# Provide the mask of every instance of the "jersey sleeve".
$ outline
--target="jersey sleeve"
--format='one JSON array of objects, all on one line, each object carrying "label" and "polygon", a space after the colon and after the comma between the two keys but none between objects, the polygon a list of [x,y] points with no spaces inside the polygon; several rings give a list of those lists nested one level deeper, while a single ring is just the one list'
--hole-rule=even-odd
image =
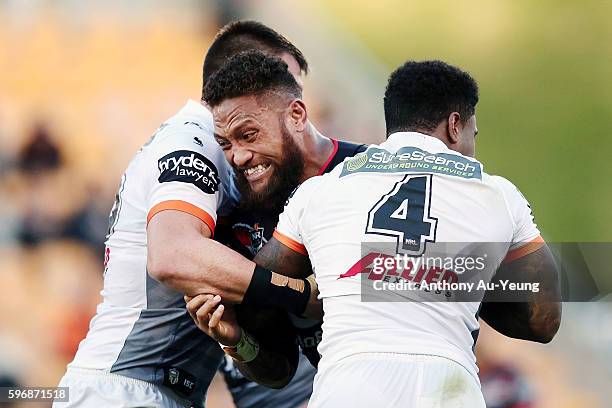
[{"label": "jersey sleeve", "polygon": [[544,241],[535,222],[531,207],[526,199],[518,189],[509,181],[501,177],[495,177],[502,190],[512,219],[513,228],[513,232],[508,252],[503,262],[509,262],[518,259],[535,251],[544,245]]},{"label": "jersey sleeve", "polygon": [[147,170],[155,175],[148,200],[147,217],[147,223],[157,214],[166,210],[175,210],[188,213],[200,219],[214,232],[219,207],[224,200],[222,183],[228,181],[228,165],[220,148],[210,135],[202,135],[202,132],[193,132],[182,129],[174,130],[170,127],[160,135],[161,139],[151,146],[149,163],[151,168]]},{"label": "jersey sleeve", "polygon": [[304,255],[308,255],[303,232],[304,230],[304,214],[309,201],[316,192],[316,187],[320,182],[323,177],[317,176],[306,181],[295,190],[290,196],[285,205],[284,210],[279,217],[279,221],[273,235],[280,242],[291,249]]}]

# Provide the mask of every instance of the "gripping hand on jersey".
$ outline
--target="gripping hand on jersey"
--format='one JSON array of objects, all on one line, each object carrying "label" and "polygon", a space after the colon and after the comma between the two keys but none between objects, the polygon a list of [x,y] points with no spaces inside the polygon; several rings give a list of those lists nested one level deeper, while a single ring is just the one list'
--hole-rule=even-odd
[{"label": "gripping hand on jersey", "polygon": [[218,342],[224,345],[233,346],[239,342],[241,335],[241,329],[238,323],[232,306],[220,304],[222,297],[208,294],[201,294],[194,297],[185,296],[186,306],[187,310],[199,329]]}]

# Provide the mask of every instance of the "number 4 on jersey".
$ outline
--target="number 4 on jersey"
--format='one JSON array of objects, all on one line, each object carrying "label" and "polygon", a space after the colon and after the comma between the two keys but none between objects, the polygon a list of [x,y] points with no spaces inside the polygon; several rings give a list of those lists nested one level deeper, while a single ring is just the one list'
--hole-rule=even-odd
[{"label": "number 4 on jersey", "polygon": [[431,182],[431,175],[406,175],[402,180],[395,184],[392,190],[381,198],[381,200],[368,212],[368,222],[365,233],[395,237],[397,242],[397,253],[404,253],[415,256],[421,256],[425,250],[426,242],[435,242],[437,219],[430,216]]}]

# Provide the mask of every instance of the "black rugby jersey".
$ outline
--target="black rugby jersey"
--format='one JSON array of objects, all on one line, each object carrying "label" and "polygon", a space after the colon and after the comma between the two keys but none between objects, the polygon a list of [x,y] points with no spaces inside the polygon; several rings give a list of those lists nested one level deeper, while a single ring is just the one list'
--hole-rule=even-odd
[{"label": "black rugby jersey", "polygon": [[[322,331],[321,327],[322,321],[314,321],[290,316],[296,332],[296,337],[303,354],[300,360],[296,374],[290,383],[282,389],[274,390],[250,381],[242,376],[238,369],[233,366],[230,357],[220,367],[229,389],[238,408],[279,407],[295,407],[307,400],[312,392],[312,383],[320,357],[317,351],[317,346],[321,338]],[[279,213],[248,211],[237,209],[234,213],[216,228],[216,239],[252,260],[256,254],[271,237],[278,222]],[[367,145],[335,140],[333,138],[334,150],[320,171],[319,175],[327,173],[346,158],[366,150]],[[312,365],[307,364],[304,355]]]}]

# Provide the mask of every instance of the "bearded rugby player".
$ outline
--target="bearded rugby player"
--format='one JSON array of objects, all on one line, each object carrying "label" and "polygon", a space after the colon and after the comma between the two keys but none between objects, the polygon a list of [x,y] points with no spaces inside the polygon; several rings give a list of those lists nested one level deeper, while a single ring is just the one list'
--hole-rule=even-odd
[{"label": "bearded rugby player", "polygon": [[[346,157],[351,156],[365,149],[366,146],[327,138],[320,134],[310,122],[306,123],[303,131],[290,132],[280,112],[269,109],[272,105],[263,99],[260,104],[266,111],[256,116],[248,123],[242,123],[226,135],[216,137],[235,173],[235,181],[241,196],[239,207],[217,227],[216,239],[251,259],[271,237],[279,215],[289,194],[303,180],[329,171]],[[311,393],[314,369],[305,356],[315,365],[319,358],[316,348],[320,335],[320,321],[311,321],[291,316],[288,322],[285,316],[276,316],[275,329],[284,321],[285,325],[293,327],[303,353],[293,380],[280,391],[262,386],[245,378],[233,363],[233,359],[228,356],[222,365],[222,371],[237,408],[268,407],[294,407],[306,402]],[[242,308],[240,315],[245,320],[247,311]],[[256,69],[262,68],[255,66],[249,68]]]},{"label": "bearded rugby player", "polygon": [[[330,139],[321,135],[309,120],[304,106],[300,101],[297,106],[302,110],[291,111],[279,109],[277,98],[251,98],[247,101],[237,100],[237,104],[256,102],[261,109],[255,114],[248,117],[234,117],[228,127],[214,136],[234,169],[236,183],[241,197],[239,207],[225,223],[219,226],[217,239],[251,259],[271,237],[285,202],[291,192],[305,179],[326,173],[347,157],[351,157],[366,149],[365,145]],[[294,378],[286,387],[278,391],[262,387],[246,379],[233,363],[233,359],[228,356],[223,367],[226,380],[238,407],[294,407],[306,401],[310,395],[314,370],[319,358],[316,348],[321,337],[321,321],[304,320],[290,313],[287,325],[293,327],[302,352],[312,364],[301,360]],[[245,60],[245,68],[255,74],[268,67],[261,60]],[[237,314],[243,319],[253,318],[260,321],[250,310],[240,307]],[[284,316],[276,316],[269,334],[274,342],[274,334]],[[287,122],[302,121],[301,127],[291,127]],[[245,86],[245,82],[235,82],[236,86]]]},{"label": "bearded rugby player", "polygon": [[[290,276],[307,276],[310,272],[309,257],[316,275],[325,314],[322,343],[319,348],[322,355],[309,407],[345,406],[366,407],[484,406],[473,351],[478,329],[478,315],[483,293],[468,301],[449,301],[445,292],[432,291],[415,298],[413,293],[389,292],[379,294],[376,303],[362,301],[363,282],[377,282],[386,277],[374,272],[362,251],[364,242],[386,243],[416,259],[438,253],[451,259],[468,255],[482,255],[477,248],[487,248],[484,270],[478,276],[483,280],[500,279],[539,283],[539,290],[524,294],[517,307],[501,302],[498,313],[506,318],[505,333],[518,338],[545,343],[550,342],[559,328],[561,313],[559,279],[554,260],[533,219],[530,206],[514,185],[502,177],[487,175],[475,156],[477,84],[467,73],[440,61],[408,62],[392,74],[385,95],[387,141],[336,167],[331,173],[305,181],[292,196],[280,217],[274,236],[255,258],[259,265]],[[296,98],[298,88],[287,79],[265,80],[273,68],[275,59],[251,53],[235,56],[208,82],[204,97],[213,109],[217,135],[230,133],[235,121],[257,115],[261,108],[256,99],[269,94],[286,101]],[[188,310],[200,328],[224,344],[243,344],[245,335],[218,296],[197,296],[189,301]],[[434,281],[440,277],[440,268],[406,268],[401,272],[404,280]],[[254,78],[249,59],[265,59],[266,73]],[[237,359],[250,355],[256,347],[234,347]],[[399,274],[395,266],[387,271],[392,275]],[[460,279],[451,269],[448,276]]]},{"label": "bearded rugby player", "polygon": [[[183,295],[206,292],[208,286],[190,287],[180,282],[206,269],[211,277],[218,277],[214,268],[206,268],[224,249],[228,254],[223,259],[239,267],[242,260],[248,269],[253,269],[249,261],[211,239],[219,216],[228,215],[237,203],[237,193],[233,183],[233,172],[213,136],[212,115],[202,103],[190,101],[177,114],[162,124],[156,133],[138,152],[123,175],[110,218],[110,226],[106,243],[103,300],[90,324],[90,329],[60,383],[70,389],[70,402],[54,402],[57,407],[111,406],[176,407],[203,406],[206,391],[224,355],[217,343],[196,328],[185,310]],[[203,70],[204,82],[231,56],[241,51],[254,49],[282,58],[298,81],[308,67],[302,53],[281,35],[261,24],[253,22],[237,22],[224,27],[216,37],[207,54]],[[305,372],[297,389],[288,389],[287,400],[297,397],[303,401],[311,393],[312,373]],[[316,146],[311,146],[316,154],[333,150],[332,141],[321,137]],[[290,288],[277,288],[274,293],[295,300],[295,294],[305,295]],[[257,401],[265,401],[268,397],[263,387],[251,386],[264,390]],[[296,280],[301,287],[309,288],[309,282]],[[260,358],[267,355],[263,346],[259,352]],[[261,306],[269,305],[263,300]]]}]

